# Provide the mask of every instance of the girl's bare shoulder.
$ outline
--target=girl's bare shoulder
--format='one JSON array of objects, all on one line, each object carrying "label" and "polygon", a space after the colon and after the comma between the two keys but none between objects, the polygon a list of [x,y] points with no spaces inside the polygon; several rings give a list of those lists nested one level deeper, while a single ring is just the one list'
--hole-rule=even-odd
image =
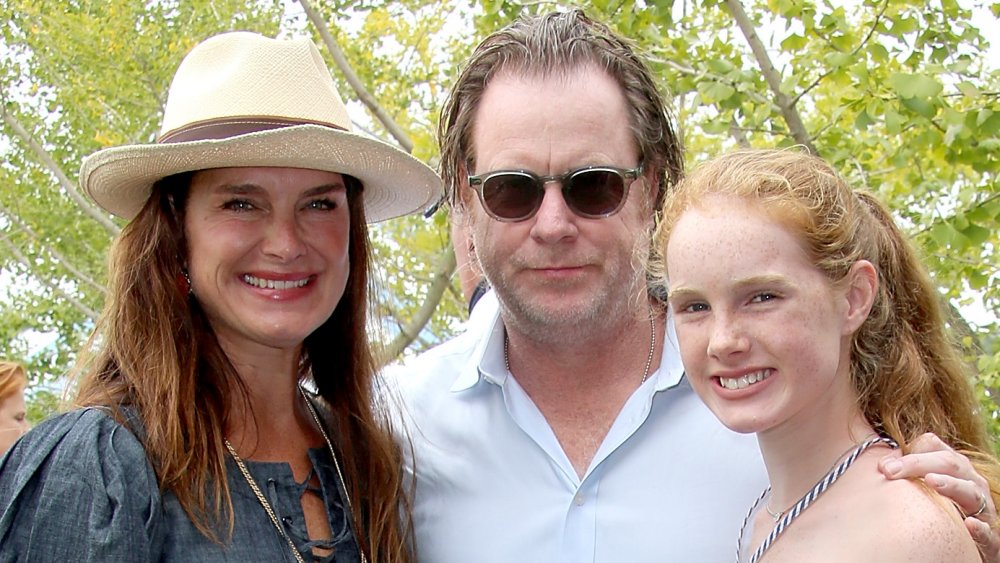
[{"label": "girl's bare shoulder", "polygon": [[763,561],[770,563],[801,561],[819,562],[864,561],[923,563],[977,563],[981,560],[978,551],[957,510],[949,501],[930,491],[920,481],[890,481],[884,478],[873,463],[864,463],[850,471],[796,521],[774,545]]},{"label": "girl's bare shoulder", "polygon": [[887,480],[876,470],[866,476],[867,486],[854,492],[858,516],[866,525],[852,527],[858,538],[857,545],[862,546],[874,560],[892,562],[979,562],[981,556],[964,525],[962,516],[952,503],[926,487],[921,481]]}]

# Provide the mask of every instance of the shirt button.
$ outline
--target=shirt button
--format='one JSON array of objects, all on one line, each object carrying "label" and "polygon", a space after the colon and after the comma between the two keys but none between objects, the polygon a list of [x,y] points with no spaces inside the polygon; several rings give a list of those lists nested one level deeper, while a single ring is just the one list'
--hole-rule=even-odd
[{"label": "shirt button", "polygon": [[581,494],[579,494],[575,497],[574,502],[577,506],[581,506],[585,504],[585,497]]},{"label": "shirt button", "polygon": [[282,518],[282,522],[287,526],[289,526],[292,524],[293,520],[290,516],[286,516]]}]

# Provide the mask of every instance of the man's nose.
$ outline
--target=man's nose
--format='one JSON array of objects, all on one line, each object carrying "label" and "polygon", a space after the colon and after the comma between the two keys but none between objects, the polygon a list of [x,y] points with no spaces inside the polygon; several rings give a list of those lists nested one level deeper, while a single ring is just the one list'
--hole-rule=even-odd
[{"label": "man's nose", "polygon": [[531,233],[534,238],[547,243],[555,243],[573,238],[578,234],[576,222],[577,218],[566,202],[562,190],[562,184],[557,180],[550,180],[545,183],[545,190],[542,202],[534,218]]}]

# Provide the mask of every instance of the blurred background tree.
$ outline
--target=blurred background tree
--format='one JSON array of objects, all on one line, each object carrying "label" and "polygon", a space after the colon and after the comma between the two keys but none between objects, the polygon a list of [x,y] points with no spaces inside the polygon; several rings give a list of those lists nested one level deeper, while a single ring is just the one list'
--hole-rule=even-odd
[{"label": "blurred background tree", "polygon": [[[680,123],[690,165],[735,146],[805,146],[832,162],[852,183],[869,188],[889,204],[922,251],[952,315],[951,325],[975,369],[984,409],[1000,436],[995,388],[1000,390],[1000,344],[996,336],[1000,311],[1000,181],[1000,49],[989,50],[988,34],[1000,32],[1000,3],[983,0],[924,2],[892,0],[832,1],[790,0],[519,2],[293,0],[108,0],[100,2],[8,0],[0,9],[8,24],[0,33],[0,154],[0,355],[27,363],[33,376],[31,411],[36,420],[56,407],[54,397],[102,305],[106,248],[122,223],[89,204],[75,182],[82,157],[104,146],[154,141],[171,75],[184,54],[204,37],[226,30],[247,29],[273,36],[310,36],[321,46],[359,129],[394,143],[435,166],[437,114],[452,78],[479,38],[521,14],[579,7],[633,39],[652,65]],[[457,282],[446,208],[427,218],[415,216],[378,225],[374,230],[382,283],[374,335],[385,344],[386,360],[419,352],[459,331],[467,309]]]}]

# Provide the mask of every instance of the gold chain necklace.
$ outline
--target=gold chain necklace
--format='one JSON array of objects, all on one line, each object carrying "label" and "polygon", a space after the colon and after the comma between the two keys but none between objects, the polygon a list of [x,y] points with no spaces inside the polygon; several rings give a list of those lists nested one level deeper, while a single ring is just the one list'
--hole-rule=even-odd
[{"label": "gold chain necklace", "polygon": [[[649,351],[640,385],[646,382],[650,371],[654,355],[656,342],[655,325],[655,316],[650,312],[650,346]],[[508,372],[510,372],[509,356],[509,341],[505,332],[504,341],[504,355],[505,367]]]},{"label": "gold chain necklace", "polygon": [[[282,537],[286,540],[297,563],[305,563],[298,549],[279,522],[276,514],[250,473],[244,462],[227,439],[224,439],[224,444],[259,502],[269,517],[272,523]],[[348,519],[353,513],[353,507],[336,453],[314,407],[300,386],[299,390],[314,421],[323,437],[332,458],[334,466],[341,484],[348,509]],[[367,563],[366,557],[359,543],[358,548],[362,563]],[[357,535],[354,539],[357,543]]]}]

